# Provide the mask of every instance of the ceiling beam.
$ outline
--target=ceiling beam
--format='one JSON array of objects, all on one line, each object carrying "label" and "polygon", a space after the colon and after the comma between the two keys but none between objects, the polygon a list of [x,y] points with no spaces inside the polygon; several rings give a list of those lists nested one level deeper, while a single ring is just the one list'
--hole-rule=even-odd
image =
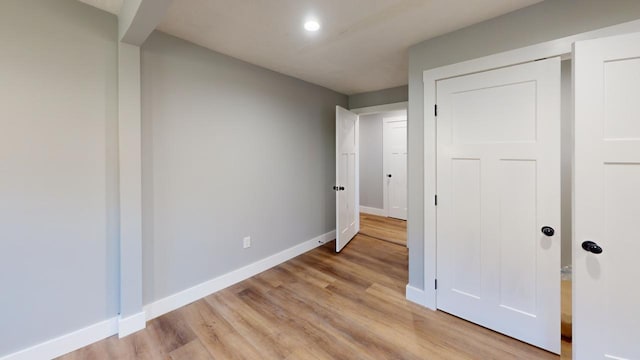
[{"label": "ceiling beam", "polygon": [[137,46],[141,46],[147,38],[164,17],[167,10],[172,0],[125,0],[123,4],[118,18],[119,28],[119,37],[120,41],[126,43]]}]

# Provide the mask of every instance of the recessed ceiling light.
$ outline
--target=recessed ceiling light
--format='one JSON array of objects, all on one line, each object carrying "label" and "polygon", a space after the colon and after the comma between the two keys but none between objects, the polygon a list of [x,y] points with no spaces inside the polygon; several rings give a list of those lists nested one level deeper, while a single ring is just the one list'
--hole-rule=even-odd
[{"label": "recessed ceiling light", "polygon": [[319,30],[320,29],[320,25],[317,21],[313,20],[308,20],[310,21],[305,22],[304,26],[305,30],[309,31],[310,32],[315,32]]}]

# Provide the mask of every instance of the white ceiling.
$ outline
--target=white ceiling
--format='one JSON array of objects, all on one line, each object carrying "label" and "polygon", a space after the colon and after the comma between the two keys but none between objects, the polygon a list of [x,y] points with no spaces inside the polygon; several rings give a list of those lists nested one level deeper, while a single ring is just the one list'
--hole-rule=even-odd
[{"label": "white ceiling", "polygon": [[[411,45],[542,1],[537,0],[308,0],[174,0],[158,29],[183,39],[248,62],[347,94],[378,90],[408,84],[408,49]],[[79,0],[112,12],[123,0]],[[323,25],[319,33],[308,33],[303,30],[303,22],[310,17],[316,18]]]}]

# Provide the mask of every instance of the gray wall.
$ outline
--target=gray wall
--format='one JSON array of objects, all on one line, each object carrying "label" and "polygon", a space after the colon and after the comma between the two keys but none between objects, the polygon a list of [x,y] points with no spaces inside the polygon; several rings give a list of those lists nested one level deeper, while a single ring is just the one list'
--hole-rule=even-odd
[{"label": "gray wall", "polygon": [[380,114],[362,115],[359,120],[360,142],[360,205],[373,208],[382,209],[384,205],[383,199],[383,115],[381,112]]},{"label": "gray wall", "polygon": [[117,209],[117,24],[114,16],[72,0],[1,0],[0,5],[0,188],[0,357],[115,316],[118,312]]},{"label": "gray wall", "polygon": [[409,283],[416,288],[424,288],[424,231],[423,145],[423,71],[441,66],[563,37],[640,18],[640,1],[634,0],[549,0],[479,24],[420,43],[410,48],[409,57],[409,119],[408,123],[409,141],[409,179],[408,243],[410,248],[409,261]]},{"label": "gray wall", "polygon": [[383,122],[384,118],[399,116],[406,116],[406,110],[404,111],[396,111],[364,115],[361,115],[359,123],[360,133],[360,205],[380,209],[384,208],[383,191],[384,170],[383,165]]},{"label": "gray wall", "polygon": [[369,92],[357,94],[349,96],[349,108],[354,109],[371,106],[395,103],[408,101],[408,85]]},{"label": "gray wall", "polygon": [[[335,229],[335,194],[331,189],[335,181],[335,105],[347,106],[347,96],[233,59],[159,32],[154,32],[142,48],[143,126],[143,193],[144,301],[149,303],[254,262]],[[243,236],[251,236],[254,244],[248,249],[241,248]]]},{"label": "gray wall", "polygon": [[572,242],[572,180],[573,136],[573,117],[572,74],[572,64],[571,60],[564,60],[561,64],[561,237],[562,241],[561,246],[561,262],[562,266],[570,265],[572,262],[571,246]]}]

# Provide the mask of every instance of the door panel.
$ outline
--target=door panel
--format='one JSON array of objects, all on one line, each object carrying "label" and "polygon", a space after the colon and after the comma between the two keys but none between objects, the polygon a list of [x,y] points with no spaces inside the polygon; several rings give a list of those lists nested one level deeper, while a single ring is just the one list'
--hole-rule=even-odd
[{"label": "door panel", "polygon": [[537,313],[536,308],[536,258],[531,254],[536,254],[536,238],[539,234],[536,230],[537,218],[536,210],[537,204],[536,161],[525,161],[501,160],[500,165],[501,180],[500,193],[500,265],[500,302],[501,306],[532,316]]},{"label": "door panel", "polygon": [[[521,83],[502,84],[460,92],[452,95],[457,115],[453,118],[452,131],[454,143],[459,144],[490,143],[524,141],[535,141],[536,131],[535,104],[536,84],[533,80]],[[479,108],[493,109],[492,116],[486,118],[484,123],[477,122],[474,112]]]},{"label": "door panel", "polygon": [[[437,83],[438,116],[437,121],[437,242],[438,308],[484,326],[557,353],[560,347],[560,60],[555,58],[441,81]],[[549,238],[540,232],[543,225],[555,228],[555,235]]]},{"label": "door panel", "polygon": [[603,118],[604,122],[604,130],[605,138],[612,139],[636,139],[640,138],[640,121],[636,121],[640,116],[640,102],[638,98],[640,91],[640,58],[604,62],[604,113],[608,115]]},{"label": "door panel", "polygon": [[338,106],[336,110],[336,219],[337,226],[336,237],[336,252],[339,252],[356,235],[359,230],[359,195],[358,166],[359,159],[358,128],[358,116],[351,112]]},{"label": "door panel", "polygon": [[450,254],[450,261],[454,262],[453,271],[452,290],[460,294],[477,299],[481,298],[481,247],[481,199],[480,176],[480,161],[476,159],[452,159],[452,210],[452,221],[460,225],[452,228],[451,239],[453,250]]},{"label": "door panel", "polygon": [[383,143],[384,151],[383,159],[385,171],[384,185],[385,197],[385,207],[388,211],[387,216],[400,219],[406,220],[407,216],[407,125],[406,118],[399,120],[391,118],[384,120],[384,139]]},{"label": "door panel", "polygon": [[[575,132],[574,223],[573,265],[574,269],[573,314],[573,353],[575,359],[640,359],[640,329],[637,324],[640,319],[640,294],[635,285],[640,277],[640,268],[634,264],[640,249],[640,144],[640,41],[640,33],[579,42],[574,45]],[[603,248],[600,254],[586,251],[581,244],[588,239]]]},{"label": "door panel", "polygon": [[[598,242],[601,246],[605,247],[607,259],[615,259],[615,263],[607,264],[607,268],[603,269],[600,280],[603,284],[601,289],[604,300],[602,307],[604,312],[602,320],[607,328],[606,334],[609,351],[605,350],[605,354],[631,359],[640,358],[638,324],[640,320],[640,312],[636,309],[640,303],[640,291],[630,291],[630,283],[637,282],[640,272],[632,268],[640,248],[637,244],[640,237],[640,198],[640,164],[633,165],[621,164],[612,164],[605,166],[604,184],[604,232],[608,236],[607,240]],[[609,243],[615,240],[615,244]]]}]

